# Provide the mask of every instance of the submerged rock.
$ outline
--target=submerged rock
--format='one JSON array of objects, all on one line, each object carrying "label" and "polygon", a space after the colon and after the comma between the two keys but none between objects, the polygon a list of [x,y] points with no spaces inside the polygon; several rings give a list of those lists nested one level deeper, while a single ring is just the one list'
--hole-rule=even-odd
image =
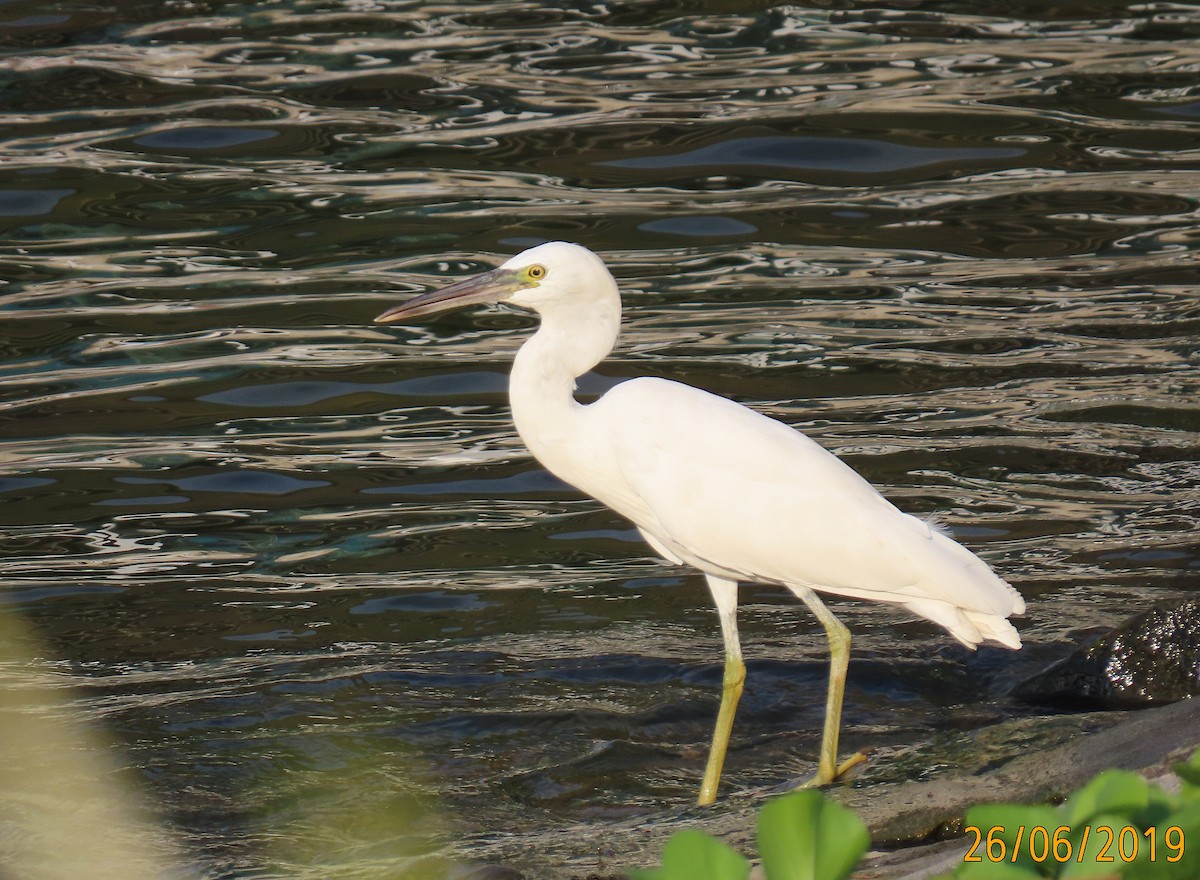
[{"label": "submerged rock", "polygon": [[1200,598],[1158,606],[1129,619],[1099,639],[1075,651],[1059,663],[1023,682],[1014,689],[1014,696],[1033,703],[1110,708],[1134,708],[1171,703],[1200,693]]}]

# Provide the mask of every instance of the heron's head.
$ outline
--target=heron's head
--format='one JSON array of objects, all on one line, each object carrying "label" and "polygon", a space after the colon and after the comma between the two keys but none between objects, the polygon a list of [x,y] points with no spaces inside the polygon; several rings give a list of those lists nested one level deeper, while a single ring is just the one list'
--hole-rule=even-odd
[{"label": "heron's head", "polygon": [[475,304],[505,302],[544,313],[557,306],[579,305],[594,300],[618,303],[615,282],[601,259],[589,250],[579,245],[562,242],[550,242],[529,249],[513,257],[495,269],[419,296],[384,312],[375,319],[378,323],[395,323],[411,318]]}]

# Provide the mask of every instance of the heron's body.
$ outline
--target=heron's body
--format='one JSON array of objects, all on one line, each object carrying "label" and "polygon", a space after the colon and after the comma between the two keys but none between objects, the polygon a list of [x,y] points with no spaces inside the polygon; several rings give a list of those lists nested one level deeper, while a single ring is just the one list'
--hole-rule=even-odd
[{"label": "heron's body", "polygon": [[[927,523],[899,511],[847,465],[807,437],[780,422],[721,397],[668,379],[640,378],[620,383],[590,405],[574,399],[574,380],[606,357],[617,339],[621,304],[615,281],[597,256],[579,246],[555,242],[528,250],[482,278],[416,299],[380,317],[389,321],[472,301],[503,300],[537,310],[542,325],[516,356],[510,382],[512,412],[518,432],[530,451],[550,472],[630,519],[655,550],[672,562],[690,565],[705,573],[721,616],[727,658],[724,699],[701,801],[713,798],[744,673],[734,620],[738,580],[783,584],[809,605],[827,628],[834,656],[819,780],[832,779],[848,636],[812,591],[900,605],[941,625],[970,648],[989,639],[1016,649],[1021,642],[1007,617],[1025,610],[1020,596],[969,551]],[[542,274],[529,279],[531,266]]]},{"label": "heron's body", "polygon": [[804,435],[775,420],[726,399],[677,382],[640,377],[619,384],[591,405],[575,404],[548,437],[539,430],[543,422],[514,407],[518,432],[531,451],[551,472],[630,519],[662,556],[721,578],[805,587],[822,592],[900,605],[943,626],[969,647],[989,637],[1016,648],[1020,641],[1005,617],[1014,610],[1014,593],[979,558],[929,524],[899,511],[849,466]]}]

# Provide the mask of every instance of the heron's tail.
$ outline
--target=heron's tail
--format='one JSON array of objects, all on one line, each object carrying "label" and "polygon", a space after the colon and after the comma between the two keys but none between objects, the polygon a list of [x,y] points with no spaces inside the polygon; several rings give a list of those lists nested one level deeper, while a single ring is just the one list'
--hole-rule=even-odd
[{"label": "heron's tail", "polygon": [[1022,645],[1021,639],[1017,630],[1007,619],[999,616],[969,611],[964,611],[962,615],[970,621],[985,640],[995,641],[1011,649],[1019,649]]},{"label": "heron's tail", "polygon": [[[1012,649],[1019,649],[1022,643],[1018,632],[1004,616],[985,612],[968,610],[937,600],[915,600],[903,604],[912,611],[942,626],[955,638],[965,646],[974,649],[983,641],[993,641]],[[1019,600],[1019,607],[1015,607],[1011,613],[1021,613],[1024,609],[1024,602]]]}]

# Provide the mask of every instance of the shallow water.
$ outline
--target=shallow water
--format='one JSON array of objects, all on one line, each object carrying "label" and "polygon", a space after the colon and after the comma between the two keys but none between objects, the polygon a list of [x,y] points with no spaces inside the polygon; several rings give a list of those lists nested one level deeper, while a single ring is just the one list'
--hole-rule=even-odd
[{"label": "shallow water", "polygon": [[[46,667],[75,678],[80,709],[110,732],[208,876],[368,876],[422,854],[506,860],[540,877],[604,844],[606,821],[669,815],[695,795],[720,683],[720,634],[701,577],[657,560],[626,522],[546,475],[519,445],[506,412],[506,368],[533,320],[499,308],[458,313],[404,328],[371,325],[385,307],[549,238],[576,240],[603,254],[625,291],[624,335],[614,356],[580,383],[585,395],[637,374],[673,377],[727,395],[801,428],[852,463],[907,511],[937,516],[1027,596],[1023,652],[959,650],[936,626],[876,605],[835,603],[855,635],[843,743],[882,754],[861,784],[903,771],[912,744],[1032,711],[1005,697],[1008,686],[1067,651],[1068,643],[1156,601],[1198,589],[1200,177],[1200,5],[967,3],[778,5],[767,2],[493,3],[332,2],[54,4],[0,1],[0,225],[0,509],[3,599],[43,635]],[[776,588],[745,586],[740,619],[750,672],[725,783],[730,792],[811,773],[823,707],[825,638],[803,607]]]}]

